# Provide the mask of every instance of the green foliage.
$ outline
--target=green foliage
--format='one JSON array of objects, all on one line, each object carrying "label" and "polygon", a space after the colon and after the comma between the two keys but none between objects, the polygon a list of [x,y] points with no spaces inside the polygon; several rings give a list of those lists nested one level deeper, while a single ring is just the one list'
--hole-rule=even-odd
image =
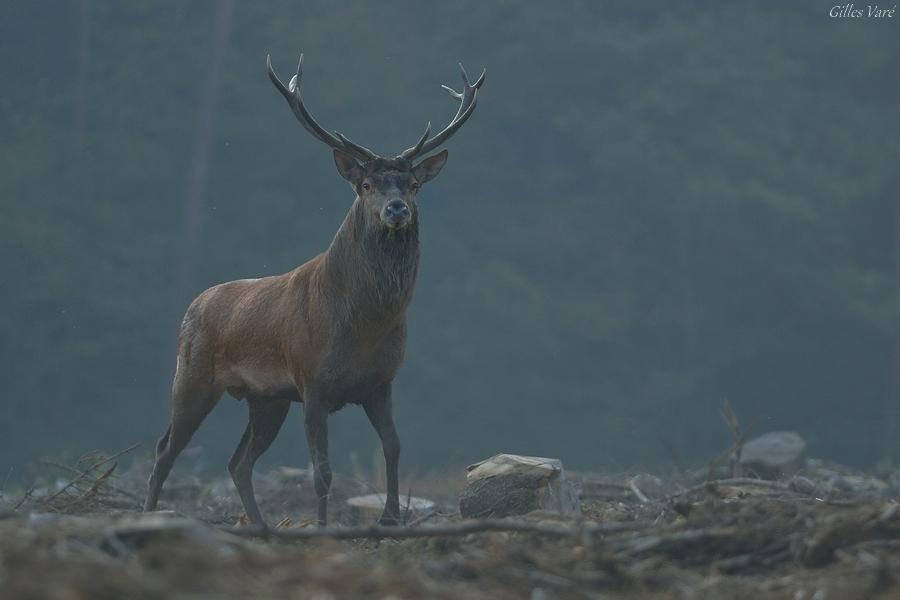
[{"label": "green foliage", "polygon": [[[456,108],[437,84],[456,85],[455,62],[489,71],[477,113],[451,144],[449,168],[423,192],[423,263],[413,310],[407,362],[395,388],[405,464],[459,464],[501,451],[560,456],[574,467],[622,468],[634,463],[666,465],[666,443],[692,461],[727,443],[716,409],[724,396],[757,428],[796,428],[811,440],[813,453],[864,463],[880,457],[889,355],[900,321],[896,274],[898,40],[893,22],[831,20],[821,2],[776,6],[705,2],[700,9],[675,4],[331,2],[238,3],[228,46],[210,178],[190,284],[192,295],[219,281],[285,272],[326,248],[352,198],[325,149],[303,132],[264,75],[266,52],[284,78],[302,50],[306,53],[305,99],[323,124],[387,154],[414,143],[425,120],[443,124]],[[0,471],[39,455],[152,441],[163,431],[178,323],[188,301],[175,288],[193,133],[211,43],[214,3],[6,3],[0,23],[0,199],[0,272],[5,282],[0,323],[5,392],[0,409]],[[337,456],[368,455],[376,441],[361,416],[340,414],[330,441]],[[231,407],[205,427],[197,439],[225,458],[239,437],[244,413]],[[303,463],[302,431],[294,419],[272,453],[281,460]]]}]

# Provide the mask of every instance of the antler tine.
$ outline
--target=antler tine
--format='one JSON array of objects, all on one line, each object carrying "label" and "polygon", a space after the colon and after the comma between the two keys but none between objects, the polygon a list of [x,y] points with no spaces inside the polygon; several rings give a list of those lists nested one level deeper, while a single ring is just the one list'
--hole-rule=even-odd
[{"label": "antler tine", "polygon": [[369,160],[377,156],[370,150],[350,140],[345,136],[339,132],[335,131],[334,133],[344,146],[343,150],[348,150],[350,154],[358,153],[365,156],[365,160]]},{"label": "antler tine", "polygon": [[477,103],[477,93],[485,81],[486,70],[479,76],[474,85],[470,84],[466,71],[460,62],[460,73],[464,84],[462,93],[458,92],[445,85],[441,85],[460,103],[458,111],[447,127],[432,138],[426,140],[428,129],[423,137],[415,146],[403,151],[399,157],[410,161],[417,156],[431,151],[448,139],[460,128],[471,115]]},{"label": "antler tine", "polygon": [[306,108],[301,95],[300,86],[302,78],[303,54],[301,53],[296,73],[291,79],[287,88],[276,75],[272,66],[270,56],[267,55],[267,71],[270,79],[278,90],[285,98],[301,125],[315,137],[333,148],[342,150],[365,162],[373,159],[377,156],[370,150],[351,141],[341,134],[333,135],[324,129],[313,117]]},{"label": "antler tine", "polygon": [[[454,89],[446,85],[440,86],[449,93],[453,97],[460,102],[463,98],[463,94],[455,91]],[[486,74],[486,70],[484,68],[482,73],[476,81],[474,85],[471,85],[471,87],[478,89],[482,86],[485,80]],[[468,83],[465,75],[463,75],[465,81]]]},{"label": "antler tine", "polygon": [[483,68],[482,74],[481,74],[472,87],[477,88],[475,89],[480,89],[484,82],[486,77],[486,68]]},{"label": "antler tine", "polygon": [[442,131],[429,140],[423,145],[418,154],[423,154],[431,151],[439,146],[448,139],[466,122],[473,112],[477,102],[477,98],[474,93],[470,102],[466,104],[465,100],[461,103],[460,112],[465,108],[464,112],[458,113],[454,120]]},{"label": "antler tine", "polygon": [[295,75],[294,74],[289,82],[288,87],[289,92],[294,93],[298,91],[299,87],[302,77],[302,71],[304,55],[305,54],[301,53],[299,59]]},{"label": "antler tine", "polygon": [[270,79],[275,86],[282,95],[289,101],[291,100],[290,93],[278,77],[273,68],[271,62],[271,57],[267,53],[267,72]]},{"label": "antler tine", "polygon": [[454,89],[446,85],[442,85],[441,87],[448,92],[451,96],[455,98],[456,100],[461,101],[463,97],[463,94],[455,91]]},{"label": "antler tine", "polygon": [[[290,89],[283,84],[275,72],[271,64],[271,60],[270,55],[267,55],[267,72],[270,79],[278,90],[285,98],[301,124],[308,132],[317,137],[316,133],[310,126],[301,116],[295,106],[296,99],[293,92],[296,86],[297,74],[289,82]],[[298,75],[300,72],[300,66],[298,66]],[[302,53],[300,65],[302,65]]]},{"label": "antler tine", "polygon": [[416,144],[411,150],[412,150],[411,156],[418,154],[423,146],[427,140],[430,133],[431,124],[430,120],[426,125],[424,132]]}]

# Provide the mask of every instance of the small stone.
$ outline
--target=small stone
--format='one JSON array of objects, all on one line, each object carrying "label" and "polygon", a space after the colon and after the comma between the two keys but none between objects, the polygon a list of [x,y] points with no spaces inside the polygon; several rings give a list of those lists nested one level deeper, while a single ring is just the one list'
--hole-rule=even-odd
[{"label": "small stone", "polygon": [[[345,502],[351,509],[351,520],[361,524],[371,523],[381,516],[386,500],[386,494],[369,494],[350,498]],[[411,521],[433,513],[435,509],[435,503],[424,498],[400,496],[400,518]]]},{"label": "small stone", "polygon": [[580,514],[580,489],[576,482],[566,479],[561,461],[556,459],[505,454],[499,454],[467,468],[467,486],[460,498],[460,511],[463,517],[500,517],[523,514],[538,510],[567,514]]},{"label": "small stone", "polygon": [[799,493],[808,494],[814,494],[817,489],[816,483],[810,479],[799,475],[795,475],[791,479],[789,483],[791,489]]},{"label": "small stone", "polygon": [[740,463],[744,470],[766,479],[777,479],[792,476],[802,469],[806,462],[806,442],[798,433],[791,431],[775,431],[764,434],[745,443],[742,450]]}]

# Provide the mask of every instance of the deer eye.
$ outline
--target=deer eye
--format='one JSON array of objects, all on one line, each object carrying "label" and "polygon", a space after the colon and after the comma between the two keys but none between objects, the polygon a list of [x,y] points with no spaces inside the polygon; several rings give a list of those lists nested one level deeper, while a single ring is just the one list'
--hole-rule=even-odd
[{"label": "deer eye", "polygon": [[362,185],[363,189],[367,191],[371,190],[371,186],[368,182],[364,182]]},{"label": "deer eye", "polygon": [[411,187],[413,191],[417,191],[419,189],[420,185],[418,182],[413,182]]}]

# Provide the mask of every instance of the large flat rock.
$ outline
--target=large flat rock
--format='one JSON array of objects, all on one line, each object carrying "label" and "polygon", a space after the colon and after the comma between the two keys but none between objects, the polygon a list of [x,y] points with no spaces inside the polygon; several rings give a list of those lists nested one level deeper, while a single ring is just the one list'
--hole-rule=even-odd
[{"label": "large flat rock", "polygon": [[579,488],[574,482],[566,479],[561,460],[557,459],[506,454],[499,454],[468,467],[467,472],[467,486],[460,497],[460,512],[465,517],[499,517],[523,514],[536,510],[573,514],[580,513]]}]

